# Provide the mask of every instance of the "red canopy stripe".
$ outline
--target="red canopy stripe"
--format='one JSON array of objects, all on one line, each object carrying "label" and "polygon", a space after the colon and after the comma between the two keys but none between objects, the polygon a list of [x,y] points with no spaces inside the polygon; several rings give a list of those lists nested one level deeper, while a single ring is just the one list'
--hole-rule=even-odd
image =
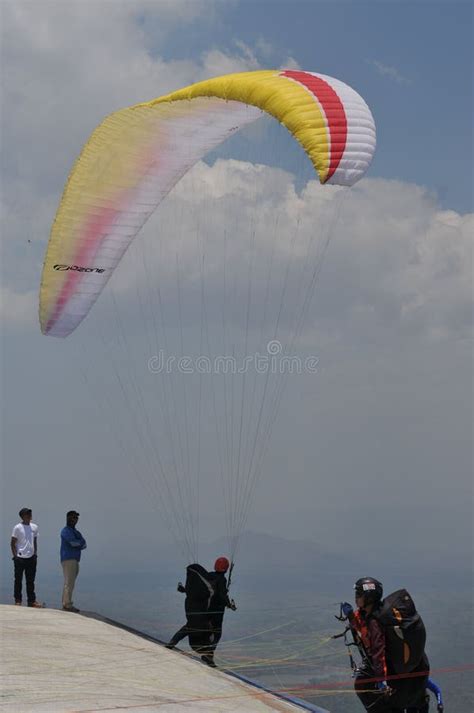
[{"label": "red canopy stripe", "polygon": [[339,164],[345,149],[347,137],[347,119],[343,105],[338,95],[328,82],[319,77],[303,71],[291,70],[285,70],[280,74],[298,82],[307,88],[315,97],[321,106],[325,114],[327,120],[330,138],[330,157],[329,168],[326,181],[334,174]]}]

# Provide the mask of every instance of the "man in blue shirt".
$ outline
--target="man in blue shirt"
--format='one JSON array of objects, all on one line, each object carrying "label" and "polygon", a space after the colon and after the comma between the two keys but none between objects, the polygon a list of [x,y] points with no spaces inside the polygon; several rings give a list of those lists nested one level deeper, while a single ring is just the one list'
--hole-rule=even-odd
[{"label": "man in blue shirt", "polygon": [[61,532],[61,547],[60,554],[64,577],[64,584],[62,600],[63,609],[72,612],[79,612],[80,610],[73,605],[72,596],[76,580],[79,570],[79,563],[81,556],[81,551],[87,547],[86,542],[82,535],[76,528],[79,516],[78,512],[72,510],[67,512],[67,521],[66,525]]}]

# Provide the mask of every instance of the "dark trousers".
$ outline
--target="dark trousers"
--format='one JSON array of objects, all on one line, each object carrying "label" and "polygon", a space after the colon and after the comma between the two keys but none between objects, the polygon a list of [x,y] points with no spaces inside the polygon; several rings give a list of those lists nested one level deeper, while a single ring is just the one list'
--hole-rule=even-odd
[{"label": "dark trousers", "polygon": [[376,683],[372,681],[375,676],[368,665],[360,668],[357,674],[354,684],[355,691],[365,710],[371,713],[403,713],[403,709],[396,709],[392,707],[391,702],[388,697],[379,692],[377,688]]},{"label": "dark trousers", "polygon": [[209,651],[212,656],[221,638],[222,634],[222,628],[223,624],[224,612],[215,612],[210,615],[210,628],[211,632],[210,641]]},{"label": "dark trousers", "polygon": [[16,557],[14,560],[14,598],[16,602],[22,602],[22,591],[23,573],[25,576],[26,582],[27,602],[29,606],[36,601],[35,588],[35,581],[37,562],[36,556],[28,558],[24,558]]},{"label": "dark trousers", "polygon": [[187,612],[187,623],[179,630],[174,634],[170,642],[175,645],[188,636],[190,647],[197,653],[205,653],[209,645],[210,628],[207,614]]},{"label": "dark trousers", "polygon": [[405,713],[429,713],[430,702],[429,701],[429,695],[425,697],[425,700],[422,706],[416,707],[412,707],[406,708],[406,709]]},{"label": "dark trousers", "polygon": [[425,654],[419,665],[406,677],[401,676],[388,679],[388,684],[392,690],[392,695],[386,696],[377,691],[376,684],[366,680],[374,677],[369,664],[361,666],[357,675],[354,686],[359,699],[369,713],[404,713],[407,708],[422,713],[426,713],[425,693],[429,670],[429,662]]},{"label": "dark trousers", "polygon": [[186,624],[174,634],[169,643],[175,646],[181,641],[189,635],[190,631],[188,625],[189,624]]}]

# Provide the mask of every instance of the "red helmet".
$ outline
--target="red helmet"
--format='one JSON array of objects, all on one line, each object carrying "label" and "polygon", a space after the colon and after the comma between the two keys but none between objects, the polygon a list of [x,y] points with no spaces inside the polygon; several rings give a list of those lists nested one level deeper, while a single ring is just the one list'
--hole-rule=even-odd
[{"label": "red helmet", "polygon": [[225,557],[220,557],[215,560],[214,568],[216,572],[221,572],[226,573],[229,568],[230,564],[228,559]]}]

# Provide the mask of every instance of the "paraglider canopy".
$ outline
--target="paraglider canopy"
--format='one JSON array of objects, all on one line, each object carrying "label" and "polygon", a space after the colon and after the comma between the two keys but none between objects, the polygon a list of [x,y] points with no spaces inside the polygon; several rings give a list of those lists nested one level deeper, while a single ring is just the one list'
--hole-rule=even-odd
[{"label": "paraglider canopy", "polygon": [[265,112],[279,120],[302,146],[311,160],[321,182],[349,186],[357,182],[366,172],[375,150],[375,128],[371,112],[362,98],[351,88],[337,79],[314,73],[290,70],[268,70],[232,74],[203,81],[146,103],[136,105],[110,114],[95,130],[84,147],[70,174],[52,229],[43,271],[40,294],[40,321],[43,334],[65,337],[73,331],[88,313],[130,244],[153,211],[179,180],[200,158],[244,126],[256,120]]},{"label": "paraglider canopy", "polygon": [[[372,159],[376,143],[373,117],[363,98],[340,80],[318,73],[295,70],[268,70],[233,74],[209,79],[110,114],[93,132],[71,170],[51,231],[43,269],[40,294],[40,327],[47,336],[66,337],[75,331],[104,290],[103,304],[112,303],[105,319],[96,309],[69,349],[81,353],[80,369],[113,434],[128,477],[143,484],[176,541],[182,542],[189,562],[198,561],[199,518],[200,476],[221,479],[222,497],[209,485],[207,502],[213,516],[222,513],[229,536],[228,559],[234,564],[238,538],[244,528],[292,361],[292,349],[300,336],[339,209],[338,196],[364,176]],[[245,127],[264,117],[276,119],[289,133],[272,121],[262,121],[248,160],[218,158],[212,166],[201,160]],[[291,154],[299,156],[310,176],[282,171],[282,144],[272,145],[271,161],[258,161],[257,149],[270,136],[271,124]],[[128,249],[132,248],[118,275],[134,288],[115,297],[114,284],[103,290]],[[91,369],[88,373],[83,356],[92,343]],[[169,371],[161,357],[163,352],[175,359]],[[159,205],[155,221],[135,239]],[[86,335],[96,321],[97,335],[88,342]],[[195,361],[187,374],[190,354]],[[101,357],[106,363],[100,375]]]}]

